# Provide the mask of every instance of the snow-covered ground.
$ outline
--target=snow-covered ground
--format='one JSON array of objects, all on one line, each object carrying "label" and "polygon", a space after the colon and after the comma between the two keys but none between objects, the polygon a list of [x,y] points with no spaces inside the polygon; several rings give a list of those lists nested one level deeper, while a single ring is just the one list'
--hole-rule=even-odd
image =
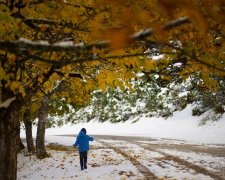
[{"label": "snow-covered ground", "polygon": [[[54,179],[58,180],[65,179],[92,180],[98,179],[99,180],[121,180],[128,179],[132,180],[153,179],[193,179],[200,180],[223,179],[225,176],[223,169],[225,169],[225,156],[220,156],[220,153],[215,154],[211,154],[208,145],[200,146],[201,145],[196,146],[194,150],[190,149],[191,145],[183,141],[157,139],[141,140],[129,138],[114,139],[112,135],[112,139],[97,136],[94,142],[91,142],[91,149],[88,155],[88,171],[82,171],[80,169],[78,151],[71,146],[74,141],[74,137],[56,136],[46,136],[46,144],[53,143],[61,144],[68,147],[68,151],[59,151],[47,149],[49,154],[50,152],[51,157],[41,160],[36,159],[35,155],[28,155],[24,152],[19,153],[18,158],[18,180],[33,179],[31,180]],[[186,151],[178,148],[183,146],[187,146]],[[224,145],[217,145],[217,148],[221,148],[225,149]],[[162,147],[161,144],[167,144],[167,147]],[[178,149],[170,149],[175,145]],[[195,150],[203,150],[201,152],[195,151]],[[206,153],[203,151],[207,149]]]},{"label": "snow-covered ground", "polygon": [[127,173],[131,172],[135,174],[134,179],[140,179],[144,177],[137,171],[137,169],[132,165],[133,164],[124,158],[124,157],[110,149],[99,149],[90,151],[89,155],[88,170],[82,171],[80,169],[78,152],[74,150],[74,152],[56,151],[52,150],[48,151],[51,155],[51,158],[47,158],[43,160],[37,160],[34,156],[26,157],[21,153],[18,158],[18,180],[27,179],[34,180],[51,179],[55,179],[59,180],[64,179],[83,179],[87,180],[94,179],[92,180],[99,179],[105,180],[108,179],[121,179],[121,177],[126,176]]},{"label": "snow-covered ground", "polygon": [[[142,118],[137,122],[132,124],[130,120],[124,123],[112,124],[108,122],[100,123],[96,121],[92,121],[88,123],[84,123],[73,125],[66,125],[60,128],[51,128],[46,130],[46,135],[72,134],[78,134],[81,128],[85,127],[89,134],[95,135],[99,134],[104,135],[117,135],[136,136],[140,136],[160,138],[168,138],[173,139],[184,140],[196,143],[225,144],[225,116],[217,122],[209,123],[204,126],[198,126],[199,122],[202,117],[193,117],[190,106],[183,111],[174,113],[174,116],[167,119],[159,118]],[[22,132],[22,136],[26,136],[24,132]]]},{"label": "snow-covered ground", "polygon": [[[159,118],[141,118],[138,122],[133,124],[129,122],[116,124],[92,122],[73,125],[67,125],[60,128],[47,129],[46,134],[46,144],[51,143],[57,143],[68,147],[68,151],[57,151],[52,149],[48,149],[48,153],[52,156],[43,160],[39,160],[33,155],[27,155],[25,150],[18,154],[18,180],[33,179],[31,180],[54,179],[76,179],[80,180],[85,179],[93,180],[97,179],[102,180],[108,179],[109,180],[132,179],[136,180],[147,179],[155,179],[159,178],[166,179],[194,179],[198,180],[219,179],[225,179],[225,117],[214,123],[208,124],[204,126],[198,126],[200,117],[192,117],[190,107],[180,112],[176,112],[173,117],[166,120]],[[81,171],[79,165],[79,156],[77,150],[71,146],[75,142],[75,137],[84,126],[87,130],[87,133],[92,135],[97,138],[91,145],[91,149],[88,155],[88,171]],[[24,130],[20,134],[25,137]],[[70,135],[72,136],[54,136],[57,135]]]}]

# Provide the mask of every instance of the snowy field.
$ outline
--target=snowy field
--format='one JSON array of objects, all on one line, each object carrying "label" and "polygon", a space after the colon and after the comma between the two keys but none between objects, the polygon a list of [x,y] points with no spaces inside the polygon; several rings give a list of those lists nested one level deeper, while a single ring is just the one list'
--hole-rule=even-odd
[{"label": "snowy field", "polygon": [[203,126],[199,126],[200,120],[208,116],[208,113],[200,117],[192,116],[191,106],[187,106],[189,107],[179,112],[175,112],[173,116],[167,119],[159,118],[140,118],[140,120],[135,123],[132,123],[132,120],[122,123],[112,124],[108,122],[103,123],[99,123],[96,121],[92,121],[88,123],[84,123],[73,125],[66,125],[60,128],[55,128],[47,129],[46,132],[47,135],[72,134],[78,134],[81,128],[86,127],[88,134],[97,135],[111,135],[134,136],[138,136],[160,138],[167,138],[174,139],[183,140],[195,143],[225,144],[225,115],[217,122],[210,122]]},{"label": "snowy field", "polygon": [[29,179],[35,180],[50,179],[64,179],[93,180],[97,179],[102,180],[122,180],[129,179],[133,180],[152,179],[194,179],[198,180],[225,179],[225,145],[208,145],[190,144],[186,141],[182,141],[165,139],[155,139],[140,137],[110,136],[94,136],[95,141],[91,143],[91,149],[88,155],[88,171],[82,171],[80,169],[78,151],[71,146],[74,141],[74,136],[47,136],[46,140],[46,144],[50,144],[55,143],[63,145],[64,149],[62,150],[53,150],[49,145],[48,152],[52,156],[43,160],[39,160],[33,155],[27,155],[26,152],[21,152],[18,156],[18,180]]},{"label": "snowy field", "polygon": [[[221,180],[225,180],[225,117],[214,123],[207,124],[206,126],[198,126],[199,120],[205,117],[192,117],[190,108],[186,108],[184,111],[176,112],[173,117],[166,120],[159,118],[141,118],[138,122],[133,124],[129,122],[116,124],[92,122],[73,125],[67,125],[60,128],[46,129],[46,144],[52,145],[46,148],[51,157],[39,161],[34,155],[30,155],[23,151],[18,156],[18,180],[36,180],[53,179],[60,180],[62,179],[93,180],[97,179],[102,180],[123,180],[128,179],[132,180],[153,179],[177,179],[208,180],[212,179]],[[87,130],[87,134],[94,136],[95,141],[91,143],[91,149],[88,155],[88,171],[80,171],[78,151],[71,146],[75,142],[75,137],[84,126]],[[63,146],[62,150],[52,148],[53,143]],[[24,131],[22,131],[20,136],[25,137]]]},{"label": "snowy field", "polygon": [[[204,118],[204,115],[200,117],[192,117],[191,106],[190,106],[182,111],[174,113],[174,116],[167,119],[159,118],[140,118],[140,120],[135,123],[132,123],[132,120],[122,123],[112,124],[108,122],[100,123],[96,121],[92,121],[88,123],[83,123],[72,125],[68,124],[63,126],[60,128],[54,128],[46,129],[46,135],[55,135],[78,134],[81,128],[86,127],[88,134],[97,135],[111,135],[134,136],[139,136],[157,138],[165,138],[183,140],[188,141],[193,143],[218,144],[225,144],[225,115],[217,122],[210,122],[203,126],[198,126],[201,119]],[[23,129],[21,129],[21,137],[25,137],[25,133]],[[36,130],[34,126],[33,131],[33,135],[36,136]]]}]

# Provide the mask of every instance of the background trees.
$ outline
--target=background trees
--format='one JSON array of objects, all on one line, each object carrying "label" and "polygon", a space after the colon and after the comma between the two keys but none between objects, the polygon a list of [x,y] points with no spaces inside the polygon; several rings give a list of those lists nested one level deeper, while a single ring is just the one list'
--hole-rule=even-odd
[{"label": "background trees", "polygon": [[[19,114],[23,107],[29,105],[31,100],[35,96],[41,99],[51,92],[57,82],[65,79],[70,86],[69,91],[66,87],[60,97],[64,97],[69,103],[80,106],[88,100],[92,91],[100,87],[104,91],[110,86],[131,87],[130,79],[135,77],[140,70],[149,80],[153,73],[158,75],[156,82],[163,87],[171,83],[193,80],[194,84],[193,89],[201,88],[201,103],[208,92],[216,93],[218,100],[223,92],[221,86],[224,80],[224,13],[224,2],[220,0],[211,1],[193,0],[174,0],[170,1],[162,0],[155,1],[143,0],[117,0],[113,1],[103,0],[91,1],[68,0],[64,1],[58,0],[45,1],[7,0],[0,2],[0,25],[1,29],[0,36],[0,79],[1,83],[0,110],[0,151],[2,155],[0,159],[0,179],[16,179],[16,130],[19,126]],[[148,55],[159,53],[164,57],[159,60],[155,60]],[[70,97],[71,91],[76,92],[74,97]]]}]

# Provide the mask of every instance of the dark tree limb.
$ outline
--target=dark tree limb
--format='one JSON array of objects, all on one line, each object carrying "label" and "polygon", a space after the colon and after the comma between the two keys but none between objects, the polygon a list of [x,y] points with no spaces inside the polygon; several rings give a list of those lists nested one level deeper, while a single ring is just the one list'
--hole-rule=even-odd
[{"label": "dark tree limb", "polygon": [[[64,42],[60,42],[51,44],[47,41],[32,41],[25,39],[21,38],[21,39],[14,41],[0,41],[0,49],[13,51],[14,52],[18,50],[36,50],[45,52],[52,51],[56,51],[60,52],[64,51],[69,52],[79,52],[91,50],[94,48],[99,49],[108,48],[110,45],[110,41],[102,41],[95,43],[86,44],[82,43],[76,44],[67,44]],[[137,42],[144,39],[149,36],[150,36],[154,33],[152,29],[150,28],[143,31],[140,31],[131,36],[130,37],[130,41],[133,42]],[[168,23],[163,26],[162,29],[167,30],[174,28],[183,24],[189,23],[189,19],[186,17],[184,17]]]},{"label": "dark tree limb", "polygon": [[[80,73],[74,72],[70,72],[69,74],[68,72],[68,77],[69,77],[72,78],[70,77],[76,78],[83,79],[83,77]],[[66,73],[63,72],[58,69],[53,70],[59,75],[61,76],[65,76]]]}]

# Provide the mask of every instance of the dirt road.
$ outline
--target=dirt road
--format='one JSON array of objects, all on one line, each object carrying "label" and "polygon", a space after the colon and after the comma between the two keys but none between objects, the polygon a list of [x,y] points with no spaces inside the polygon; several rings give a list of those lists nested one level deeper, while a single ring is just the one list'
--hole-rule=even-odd
[{"label": "dirt road", "polygon": [[[159,179],[157,172],[153,167],[157,166],[163,170],[165,170],[165,176],[164,174],[163,178],[173,179],[167,175],[171,173],[166,172],[166,169],[170,168],[171,171],[172,167],[177,174],[181,171],[189,172],[207,177],[211,179],[220,180],[225,180],[225,145],[209,145],[191,144],[187,142],[169,139],[157,139],[141,137],[112,136],[95,135],[94,137],[96,141],[102,144],[104,146],[96,148],[108,148],[112,149],[123,156],[127,159],[132,162],[132,163],[146,179]],[[153,158],[147,155],[153,153],[158,154]],[[131,145],[136,147],[129,148]]]}]

